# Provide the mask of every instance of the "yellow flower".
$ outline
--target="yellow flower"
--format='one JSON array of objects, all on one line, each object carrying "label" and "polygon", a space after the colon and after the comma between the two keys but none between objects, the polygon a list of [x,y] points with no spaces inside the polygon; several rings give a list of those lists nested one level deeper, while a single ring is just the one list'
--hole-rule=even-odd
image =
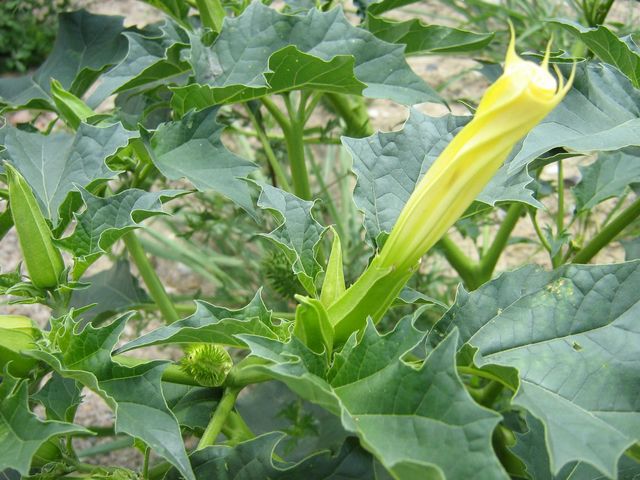
[{"label": "yellow flower", "polygon": [[566,83],[558,71],[559,84],[548,69],[549,47],[541,65],[521,59],[515,52],[515,37],[512,33],[503,75],[487,90],[479,105],[473,120],[464,127],[439,156],[419,183],[401,213],[380,253],[356,282],[326,310],[334,330],[336,343],[345,342],[351,333],[364,327],[368,316],[377,322],[384,314],[415,270],[422,255],[428,251],[460,217],[500,167],[514,146],[562,100],[572,85],[575,67]]},{"label": "yellow flower", "polygon": [[515,145],[561,101],[571,86],[575,69],[566,84],[559,73],[560,85],[548,69],[549,47],[541,66],[521,58],[515,53],[515,43],[513,34],[505,62],[504,73],[486,92],[479,105],[473,120],[462,129],[440,155],[419,183],[405,206],[380,254],[380,266],[407,269],[413,267],[422,255],[436,243],[464,212],[498,170]]}]

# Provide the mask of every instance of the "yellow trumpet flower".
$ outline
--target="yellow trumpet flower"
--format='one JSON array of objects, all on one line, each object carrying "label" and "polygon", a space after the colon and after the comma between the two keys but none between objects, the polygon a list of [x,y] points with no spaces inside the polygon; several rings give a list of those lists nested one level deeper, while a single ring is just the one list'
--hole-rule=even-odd
[{"label": "yellow trumpet flower", "polygon": [[416,187],[400,215],[380,253],[356,282],[326,310],[334,329],[336,342],[344,342],[351,333],[364,327],[368,316],[377,322],[389,307],[417,267],[419,259],[433,246],[460,217],[500,167],[514,146],[550,112],[559,104],[570,88],[575,74],[575,67],[566,83],[556,67],[558,81],[549,71],[550,44],[541,65],[521,59],[515,52],[515,36],[512,32],[503,74],[486,92],[479,105],[473,120],[464,127],[439,156]]},{"label": "yellow trumpet flower", "polygon": [[515,53],[515,36],[512,35],[502,76],[487,90],[478,107],[473,120],[461,130],[436,160],[419,183],[405,206],[380,254],[380,266],[405,270],[414,266],[420,257],[437,242],[464,212],[498,170],[515,145],[552,110],[557,106],[571,87],[575,68],[566,84],[562,76],[558,73],[559,84],[548,69],[549,46],[541,66],[523,59]]}]

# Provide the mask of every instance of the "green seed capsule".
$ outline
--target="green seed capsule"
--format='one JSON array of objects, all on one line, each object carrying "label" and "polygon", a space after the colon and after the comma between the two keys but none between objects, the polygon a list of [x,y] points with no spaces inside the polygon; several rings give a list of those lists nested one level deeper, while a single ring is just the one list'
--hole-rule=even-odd
[{"label": "green seed capsule", "polygon": [[60,276],[64,269],[64,264],[60,252],[53,243],[51,231],[38,205],[35,197],[29,185],[16,169],[9,165],[5,164],[11,210],[24,260],[33,284],[40,288],[52,288],[58,285]]}]

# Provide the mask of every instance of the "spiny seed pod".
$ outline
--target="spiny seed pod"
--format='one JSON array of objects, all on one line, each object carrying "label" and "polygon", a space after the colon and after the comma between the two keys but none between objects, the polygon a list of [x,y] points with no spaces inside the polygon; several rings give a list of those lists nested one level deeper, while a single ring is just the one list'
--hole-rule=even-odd
[{"label": "spiny seed pod", "polygon": [[9,164],[5,164],[11,211],[26,267],[32,282],[38,288],[53,288],[57,286],[64,268],[64,264],[60,252],[53,242],[51,231],[44,217],[30,186],[17,170]]},{"label": "spiny seed pod", "polygon": [[293,271],[290,262],[282,251],[278,250],[272,252],[261,261],[264,274],[272,288],[286,299],[293,299],[296,294],[301,294],[305,291]]},{"label": "spiny seed pod", "polygon": [[35,359],[21,355],[20,352],[35,347],[34,341],[39,338],[40,334],[39,330],[28,317],[17,315],[0,315],[0,376],[8,363],[9,365],[9,373],[17,377],[26,377],[37,362]]},{"label": "spiny seed pod", "polygon": [[185,351],[185,355],[181,361],[180,366],[184,371],[190,375],[199,383],[204,386],[217,387],[222,385],[233,365],[233,361],[225,348],[220,345],[214,344],[190,344]]}]

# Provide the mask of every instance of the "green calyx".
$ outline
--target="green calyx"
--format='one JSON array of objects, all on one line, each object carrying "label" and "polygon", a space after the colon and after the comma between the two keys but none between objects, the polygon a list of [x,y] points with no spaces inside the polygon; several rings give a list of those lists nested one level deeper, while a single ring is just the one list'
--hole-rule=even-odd
[{"label": "green calyx", "polygon": [[26,267],[32,282],[37,288],[54,288],[59,285],[64,268],[64,263],[60,252],[53,242],[52,233],[44,217],[30,186],[18,171],[9,164],[5,165],[11,211]]},{"label": "green calyx", "polygon": [[35,359],[23,355],[19,352],[35,348],[35,342],[40,336],[40,331],[28,317],[17,315],[0,315],[0,372],[5,370],[8,364],[9,373],[17,377],[26,377],[37,362]]}]

